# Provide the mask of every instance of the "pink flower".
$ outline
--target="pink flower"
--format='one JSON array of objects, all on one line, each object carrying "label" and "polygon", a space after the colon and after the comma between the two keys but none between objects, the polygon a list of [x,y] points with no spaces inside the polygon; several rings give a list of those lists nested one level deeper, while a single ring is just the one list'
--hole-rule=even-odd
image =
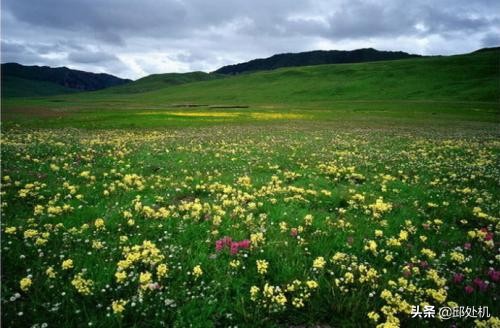
[{"label": "pink flower", "polygon": [[233,255],[237,254],[239,249],[238,250],[239,244],[238,242],[233,242],[235,243],[232,243],[230,247],[230,251],[231,255]]},{"label": "pink flower", "polygon": [[488,275],[492,281],[497,282],[500,280],[500,271],[490,270],[488,273]]},{"label": "pink flower", "polygon": [[488,286],[483,280],[479,278],[475,278],[472,283],[478,287],[480,291],[486,291],[488,287]]},{"label": "pink flower", "polygon": [[240,241],[238,244],[239,247],[244,249],[248,249],[250,247],[251,241],[247,239]]},{"label": "pink flower", "polygon": [[224,246],[224,244],[222,240],[217,240],[215,244],[215,248],[217,252],[222,251],[222,250]]},{"label": "pink flower", "polygon": [[453,277],[453,282],[457,284],[462,282],[464,278],[464,275],[460,273],[456,273]]},{"label": "pink flower", "polygon": [[290,234],[292,237],[296,237],[298,234],[298,230],[295,228],[291,228],[290,233]]},{"label": "pink flower", "polygon": [[471,249],[471,243],[465,243],[464,245],[464,249],[469,250]]},{"label": "pink flower", "polygon": [[232,238],[227,236],[226,236],[222,239],[224,243],[224,244],[229,247],[230,247],[232,242]]},{"label": "pink flower", "polygon": [[474,288],[471,286],[469,285],[465,287],[465,292],[468,294],[470,294],[474,292]]},{"label": "pink flower", "polygon": [[421,268],[425,269],[429,267],[429,265],[427,261],[422,261],[424,260],[420,261],[420,264],[419,264]]}]

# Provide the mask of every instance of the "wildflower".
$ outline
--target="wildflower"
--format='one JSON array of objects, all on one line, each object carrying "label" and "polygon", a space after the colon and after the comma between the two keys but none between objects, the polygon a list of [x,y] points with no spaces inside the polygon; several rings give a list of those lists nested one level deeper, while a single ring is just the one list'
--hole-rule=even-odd
[{"label": "wildflower", "polygon": [[313,262],[313,268],[319,269],[323,269],[326,263],[324,257],[319,256],[321,257],[317,257]]},{"label": "wildflower", "polygon": [[455,251],[450,253],[450,258],[454,261],[458,263],[463,263],[465,260],[465,256],[461,253]]},{"label": "wildflower", "polygon": [[167,276],[168,272],[168,268],[167,265],[162,263],[157,268],[156,273],[157,271],[157,276],[160,278]]},{"label": "wildflower", "polygon": [[458,284],[459,283],[463,281],[464,277],[464,275],[460,273],[455,273],[457,274],[454,274],[453,278],[453,282]]},{"label": "wildflower", "polygon": [[196,265],[193,269],[192,273],[195,278],[198,278],[203,275],[203,271],[200,265]]},{"label": "wildflower", "polygon": [[423,248],[421,251],[421,255],[422,254],[426,256],[430,259],[434,259],[436,257],[436,253],[431,250],[427,248]]},{"label": "wildflower", "polygon": [[251,298],[254,302],[257,298],[257,296],[260,291],[260,290],[257,286],[253,286],[250,288],[250,292]]},{"label": "wildflower", "polygon": [[377,243],[373,240],[369,240],[363,249],[371,251],[375,256],[377,254],[377,250],[378,246]]},{"label": "wildflower", "polygon": [[74,267],[73,262],[73,260],[72,259],[68,259],[63,261],[61,266],[63,270],[68,270]]},{"label": "wildflower", "polygon": [[80,294],[84,295],[88,295],[92,294],[92,291],[93,281],[89,279],[84,279],[83,277],[83,273],[80,273],[75,276],[71,282],[71,283]]},{"label": "wildflower", "polygon": [[129,302],[122,299],[111,302],[113,303],[112,304],[112,307],[113,311],[115,314],[119,314],[123,312],[125,309],[125,305]]},{"label": "wildflower", "polygon": [[313,216],[309,214],[305,216],[304,219],[304,223],[307,227],[308,226],[312,225],[313,220]]},{"label": "wildflower", "polygon": [[7,227],[4,232],[7,234],[15,234],[17,230],[17,228],[15,227]]},{"label": "wildflower", "polygon": [[98,229],[103,229],[105,227],[105,223],[103,219],[101,218],[99,218],[95,220],[94,224],[96,228],[96,229],[100,230]]},{"label": "wildflower", "polygon": [[229,264],[230,266],[230,267],[235,269],[239,267],[241,264],[242,263],[238,260],[232,260],[232,262],[231,260]]},{"label": "wildflower", "polygon": [[316,281],[312,280],[308,280],[306,283],[306,285],[309,287],[307,288],[314,289],[318,287],[318,283]]},{"label": "wildflower", "polygon": [[28,290],[32,284],[32,279],[28,277],[27,277],[20,279],[20,286],[21,290],[25,291],[29,291]]},{"label": "wildflower", "polygon": [[150,272],[146,271],[147,272],[141,272],[139,276],[139,281],[141,285],[145,285],[151,282],[152,278],[152,276]]},{"label": "wildflower", "polygon": [[380,315],[376,312],[372,311],[367,314],[368,318],[372,320],[374,322],[378,322],[380,317]]},{"label": "wildflower", "polygon": [[117,271],[115,274],[115,276],[117,283],[121,283],[125,281],[127,277],[127,276],[126,272],[122,271]]},{"label": "wildflower", "polygon": [[56,274],[53,267],[51,266],[50,267],[49,266],[45,272],[46,274],[49,278],[55,278],[56,276]]},{"label": "wildflower", "polygon": [[269,263],[265,260],[257,260],[256,263],[257,267],[257,271],[258,273],[263,275],[267,273],[268,265]]}]

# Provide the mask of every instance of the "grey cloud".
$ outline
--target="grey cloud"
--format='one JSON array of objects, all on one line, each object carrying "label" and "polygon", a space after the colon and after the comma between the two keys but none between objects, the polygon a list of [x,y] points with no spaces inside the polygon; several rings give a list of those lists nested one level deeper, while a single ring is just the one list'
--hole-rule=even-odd
[{"label": "grey cloud", "polygon": [[82,51],[77,52],[72,52],[68,54],[68,60],[74,63],[95,64],[104,63],[112,61],[119,61],[119,59],[114,55],[105,52],[99,51],[92,51],[88,52]]},{"label": "grey cloud", "polygon": [[497,44],[500,21],[500,2],[492,0],[418,0],[407,2],[388,0],[383,2],[372,0],[312,0],[300,1],[278,0],[220,0],[216,1],[196,0],[45,0],[41,1],[19,0],[3,0],[2,5],[2,58],[27,64],[45,62],[49,64],[59,60],[58,64],[91,69],[107,70],[112,73],[135,77],[145,73],[160,73],[167,69],[182,71],[189,69],[213,70],[219,66],[284,52],[292,52],[319,49],[372,46],[392,50],[399,50],[397,40],[404,40],[405,51],[426,54],[442,49],[444,54],[457,51],[465,52],[484,45],[491,46]]}]

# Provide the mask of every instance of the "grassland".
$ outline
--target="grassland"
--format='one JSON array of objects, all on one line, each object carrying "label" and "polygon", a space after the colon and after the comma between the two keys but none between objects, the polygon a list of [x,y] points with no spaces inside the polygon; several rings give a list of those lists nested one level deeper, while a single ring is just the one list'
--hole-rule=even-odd
[{"label": "grassland", "polygon": [[[42,98],[2,99],[2,324],[9,327],[55,326],[70,327],[305,327],[317,325],[324,327],[495,327],[499,325],[498,289],[500,266],[498,249],[500,206],[500,133],[498,117],[498,52],[446,58],[430,58],[364,64],[306,67],[152,88],[147,92],[118,94],[106,91]],[[416,305],[442,307],[485,306],[493,318],[411,319],[411,308]]]}]

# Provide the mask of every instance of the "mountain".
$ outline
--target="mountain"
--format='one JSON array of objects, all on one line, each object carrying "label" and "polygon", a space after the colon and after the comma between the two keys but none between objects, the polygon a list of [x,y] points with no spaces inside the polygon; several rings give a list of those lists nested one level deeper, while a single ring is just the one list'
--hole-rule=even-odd
[{"label": "mountain", "polygon": [[6,97],[13,96],[39,96],[64,93],[69,93],[77,91],[91,91],[124,84],[132,80],[122,79],[112,75],[103,73],[93,73],[70,69],[65,67],[61,67],[53,68],[45,66],[26,66],[15,63],[6,63],[1,65],[2,96]]},{"label": "mountain", "polygon": [[106,92],[115,93],[136,93],[147,92],[172,86],[188,83],[211,80],[225,77],[225,75],[215,74],[211,74],[203,72],[191,72],[187,73],[176,73],[154,74],[150,75],[129,83],[108,89]]},{"label": "mountain", "polygon": [[267,70],[271,70],[283,67],[312,66],[313,65],[334,64],[355,63],[378,61],[394,60],[421,57],[418,55],[414,55],[403,52],[381,51],[371,48],[366,48],[349,51],[332,50],[326,51],[321,50],[297,53],[291,53],[279,54],[263,59],[256,59],[243,63],[232,65],[224,66],[216,70],[214,73],[225,74],[229,74],[233,75],[242,73]]}]

